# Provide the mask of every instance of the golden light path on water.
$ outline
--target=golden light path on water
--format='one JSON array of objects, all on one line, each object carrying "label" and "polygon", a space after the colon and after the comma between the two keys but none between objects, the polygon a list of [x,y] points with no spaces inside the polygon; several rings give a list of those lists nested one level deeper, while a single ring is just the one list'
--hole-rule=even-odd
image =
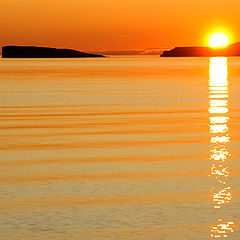
[{"label": "golden light path on water", "polygon": [[230,142],[229,130],[228,101],[228,67],[227,58],[223,57],[216,57],[214,58],[210,58],[209,79],[209,129],[211,149],[209,158],[212,163],[209,176],[210,176],[216,179],[216,186],[212,188],[211,195],[213,207],[220,212],[217,213],[219,217],[216,221],[216,225],[211,226],[211,238],[226,239],[233,230],[233,222],[229,219],[224,219],[221,215],[220,209],[228,206],[232,199],[231,188],[227,181],[230,173],[228,167],[228,161],[231,156],[228,145]]}]

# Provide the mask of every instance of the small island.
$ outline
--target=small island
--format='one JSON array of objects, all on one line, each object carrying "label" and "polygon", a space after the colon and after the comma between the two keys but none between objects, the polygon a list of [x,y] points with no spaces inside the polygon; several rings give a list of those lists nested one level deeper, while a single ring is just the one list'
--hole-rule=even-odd
[{"label": "small island", "polygon": [[5,46],[3,47],[2,48],[2,58],[77,58],[104,57],[103,55],[93,54],[81,52],[75,50],[69,49],[61,49],[46,47],[26,46]]},{"label": "small island", "polygon": [[217,48],[205,47],[175,47],[174,49],[166,51],[165,50],[161,56],[162,57],[223,57],[240,56],[240,42],[224,47]]}]

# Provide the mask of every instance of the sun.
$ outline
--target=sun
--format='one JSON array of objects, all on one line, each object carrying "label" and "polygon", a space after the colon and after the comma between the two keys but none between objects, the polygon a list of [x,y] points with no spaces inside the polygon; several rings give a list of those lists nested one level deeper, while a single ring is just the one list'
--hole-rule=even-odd
[{"label": "sun", "polygon": [[209,39],[209,43],[210,47],[225,47],[229,44],[229,40],[226,34],[222,33],[216,33],[212,35],[211,36]]}]

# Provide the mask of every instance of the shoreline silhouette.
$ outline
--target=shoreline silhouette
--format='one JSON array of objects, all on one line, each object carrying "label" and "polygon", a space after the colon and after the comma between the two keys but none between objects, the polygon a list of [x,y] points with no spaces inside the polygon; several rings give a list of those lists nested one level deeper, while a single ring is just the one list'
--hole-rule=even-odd
[{"label": "shoreline silhouette", "polygon": [[97,57],[105,57],[104,55],[96,54],[92,54],[70,49],[61,49],[46,47],[26,46],[5,46],[3,47],[2,48],[2,58],[76,58]]},{"label": "shoreline silhouette", "polygon": [[240,42],[238,42],[225,47],[218,48],[204,47],[176,47],[173,49],[166,51],[163,52],[162,55],[159,56],[164,57],[218,57],[222,56],[223,57],[240,56]]},{"label": "shoreline silhouette", "polygon": [[[48,47],[26,46],[2,46],[2,58],[79,58],[106,57],[101,53],[105,52],[93,53],[86,53],[71,49],[65,49]],[[183,47],[176,47],[172,49],[163,51],[160,57],[223,57],[240,56],[240,42],[238,42],[225,47],[221,47],[217,48],[196,46],[190,47],[189,46]],[[152,55],[150,54],[143,54],[143,52],[135,51],[109,51],[110,55]]]}]

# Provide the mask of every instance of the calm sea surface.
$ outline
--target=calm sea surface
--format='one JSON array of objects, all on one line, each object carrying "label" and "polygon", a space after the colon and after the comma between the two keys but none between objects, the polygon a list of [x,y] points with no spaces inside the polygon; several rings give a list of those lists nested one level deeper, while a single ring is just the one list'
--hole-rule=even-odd
[{"label": "calm sea surface", "polygon": [[0,60],[0,239],[17,240],[85,240],[173,240],[240,239],[240,93],[240,58],[170,58],[148,57],[117,57],[100,59],[22,59]]}]

